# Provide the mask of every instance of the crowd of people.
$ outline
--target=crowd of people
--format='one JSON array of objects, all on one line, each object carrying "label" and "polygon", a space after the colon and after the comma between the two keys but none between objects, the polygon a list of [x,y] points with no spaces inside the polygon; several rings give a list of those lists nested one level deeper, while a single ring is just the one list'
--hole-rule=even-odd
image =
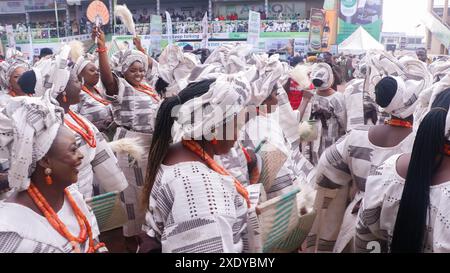
[{"label": "crowd of people", "polygon": [[[21,41],[29,41],[29,32],[28,27],[30,27],[31,35],[33,39],[46,39],[79,35],[88,34],[92,32],[93,24],[85,17],[81,17],[80,20],[60,21],[58,26],[55,21],[38,22],[31,22],[29,25],[24,23],[20,23],[13,25],[14,35],[16,40]],[[0,39],[3,39],[7,37],[6,28],[6,24],[0,24]],[[105,32],[111,33],[111,28],[108,24],[105,27]]]},{"label": "crowd of people", "polygon": [[[254,53],[251,45],[240,43],[222,46],[211,52],[207,49],[188,51],[170,43],[159,56],[151,58],[142,46],[139,36],[133,39],[135,49],[121,47],[117,42],[106,42],[104,30],[94,27],[91,38],[96,42],[96,52],[87,54],[79,41],[62,45],[58,52],[43,51],[38,61],[32,65],[23,59],[21,52],[10,48],[0,64],[0,240],[0,252],[88,253],[99,252],[181,253],[192,252],[297,252],[450,252],[447,228],[449,219],[450,141],[448,134],[450,126],[450,57],[429,62],[422,53],[397,55],[375,49],[359,56],[334,56],[330,53],[295,55],[283,63],[276,52]],[[353,64],[343,74],[340,63]],[[109,54],[113,45],[121,50]]]},{"label": "crowd of people", "polygon": [[[30,28],[32,39],[46,39],[71,36],[88,34],[92,32],[93,24],[85,17],[81,17],[80,20],[61,21],[58,26],[55,21],[39,22],[34,22],[29,25],[22,23],[13,25],[15,39],[19,41],[29,41],[29,36],[28,26]],[[310,21],[306,19],[302,19],[298,18],[274,19],[269,20],[262,19],[261,26],[261,32],[309,32]],[[197,12],[194,16],[190,16],[174,14],[172,20],[173,34],[201,33],[202,19],[204,15]],[[217,18],[209,23],[210,27],[209,32],[220,33],[231,33],[236,32],[243,33],[248,32],[248,20],[220,20]],[[139,35],[150,35],[150,15],[141,14],[135,17],[136,25],[136,29]],[[116,34],[127,34],[125,27],[118,19],[115,26]],[[6,39],[6,25],[0,24],[0,39]],[[110,25],[104,25],[104,32],[108,34],[114,32]],[[167,33],[166,23],[163,24],[163,33]],[[161,14],[164,22],[166,21],[165,14]]]},{"label": "crowd of people", "polygon": [[[261,32],[309,32],[310,21],[305,19],[300,19],[298,20],[269,20],[261,21]],[[248,32],[248,21],[239,20],[237,21],[213,21],[209,23],[209,33],[244,33]],[[187,21],[181,22],[173,22],[172,25],[173,33],[177,34],[202,33],[202,25],[201,21]],[[137,24],[136,27],[137,32],[141,35],[146,35],[150,34],[150,28],[149,24]],[[116,33],[124,34],[128,33],[124,25],[118,24],[116,27]],[[163,34],[167,33],[167,24],[163,22]]]}]

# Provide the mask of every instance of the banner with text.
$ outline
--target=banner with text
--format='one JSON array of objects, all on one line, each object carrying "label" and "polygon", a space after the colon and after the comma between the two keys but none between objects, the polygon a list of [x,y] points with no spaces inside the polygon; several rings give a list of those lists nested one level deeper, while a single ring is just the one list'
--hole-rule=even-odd
[{"label": "banner with text", "polygon": [[9,48],[15,48],[16,46],[15,36],[14,34],[13,27],[12,25],[8,25],[4,28],[6,29],[6,34]]},{"label": "banner with text", "polygon": [[253,45],[254,48],[259,48],[259,40],[260,36],[261,24],[260,13],[252,11],[249,11],[248,32],[247,37],[247,41],[248,43]]},{"label": "banner with text", "polygon": [[322,36],[325,18],[325,14],[323,10],[319,9],[312,8],[311,11],[310,27],[309,38],[309,49],[312,51],[320,51],[320,50],[322,46]]}]

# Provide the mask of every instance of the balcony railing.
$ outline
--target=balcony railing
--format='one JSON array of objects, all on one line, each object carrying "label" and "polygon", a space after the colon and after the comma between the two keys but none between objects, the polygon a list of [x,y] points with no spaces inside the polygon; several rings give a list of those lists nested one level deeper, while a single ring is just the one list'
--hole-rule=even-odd
[{"label": "balcony railing", "polygon": [[[55,39],[77,35],[90,34],[92,30],[92,24],[80,25],[78,30],[73,31],[71,27],[58,27],[59,34],[56,27],[46,28],[30,28],[31,36],[33,40],[46,40],[50,42]],[[297,20],[261,20],[261,32],[309,32],[309,20],[303,19]],[[248,21],[240,20],[235,21],[213,21],[209,22],[208,33],[244,33],[248,32]],[[189,22],[172,22],[173,34],[202,33],[201,22],[197,21]],[[15,40],[21,42],[29,40],[29,31],[24,25],[14,30]],[[106,34],[114,33],[118,35],[126,35],[127,31],[124,25],[116,25],[113,32],[110,25],[107,25],[102,28]],[[136,24],[137,35],[150,35],[150,23],[144,24]],[[166,23],[162,23],[162,33],[166,35],[167,31]],[[6,34],[4,31],[0,33],[1,38],[5,38]]]},{"label": "balcony railing", "polygon": [[440,16],[433,10],[432,9],[431,14],[437,19],[444,25],[448,28],[450,29],[450,24],[448,22],[444,22],[443,19],[444,18]]}]

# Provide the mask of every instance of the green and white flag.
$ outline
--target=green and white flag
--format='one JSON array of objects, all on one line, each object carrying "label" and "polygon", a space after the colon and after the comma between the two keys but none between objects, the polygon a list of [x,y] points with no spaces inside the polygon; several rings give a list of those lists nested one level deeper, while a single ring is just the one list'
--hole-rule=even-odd
[{"label": "green and white flag", "polygon": [[249,11],[248,32],[247,39],[247,43],[252,44],[254,48],[258,48],[259,46],[260,31],[261,27],[260,17],[260,13],[252,11]]},{"label": "green and white flag", "polygon": [[201,48],[208,48],[208,15],[206,11],[202,21],[202,37]]},{"label": "green and white flag", "polygon": [[167,35],[168,43],[169,45],[173,43],[173,35],[172,22],[171,18],[170,13],[166,11],[165,13],[166,15],[166,23]]},{"label": "green and white flag", "polygon": [[162,17],[158,15],[151,15],[150,32],[150,39],[151,41],[150,50],[153,54],[157,54],[161,52],[161,47],[162,27]]}]

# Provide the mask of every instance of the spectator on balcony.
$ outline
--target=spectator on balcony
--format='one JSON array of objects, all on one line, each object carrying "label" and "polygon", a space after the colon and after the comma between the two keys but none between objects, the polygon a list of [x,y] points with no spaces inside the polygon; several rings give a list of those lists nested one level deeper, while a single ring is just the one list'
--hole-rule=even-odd
[{"label": "spectator on balcony", "polygon": [[261,14],[261,20],[266,20],[267,18],[267,16],[265,12],[263,11],[259,14]]},{"label": "spectator on balcony", "polygon": [[74,35],[78,35],[80,34],[79,31],[79,26],[77,22],[75,21],[73,21],[72,26],[72,32]]}]

